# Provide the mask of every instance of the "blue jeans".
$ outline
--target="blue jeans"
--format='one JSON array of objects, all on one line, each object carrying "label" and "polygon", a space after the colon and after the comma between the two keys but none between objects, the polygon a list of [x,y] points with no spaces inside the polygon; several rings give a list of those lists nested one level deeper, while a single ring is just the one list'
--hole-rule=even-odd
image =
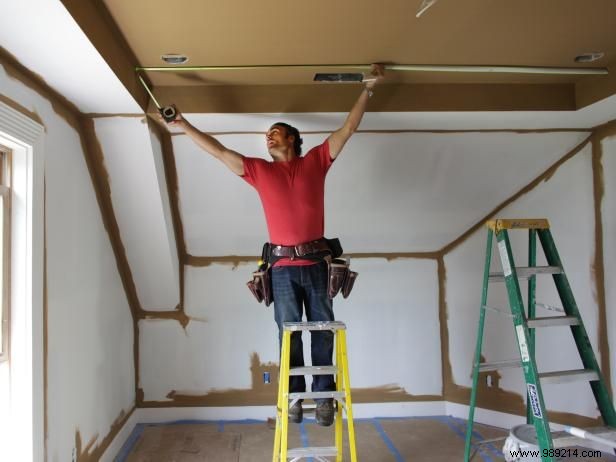
[{"label": "blue jeans", "polygon": [[[306,266],[281,266],[272,268],[272,286],[274,301],[275,320],[279,328],[279,342],[282,342],[282,324],[286,322],[302,322],[303,306],[305,305],[307,321],[333,321],[334,317],[332,305],[332,301],[328,296],[328,269],[325,261]],[[332,364],[334,333],[330,331],[311,331],[311,353],[313,366],[323,366]],[[304,367],[303,347],[301,331],[291,333],[290,367]],[[312,391],[335,391],[335,384],[333,375],[314,375],[312,385]],[[291,393],[305,391],[306,387],[304,376],[289,376],[289,389]]]}]

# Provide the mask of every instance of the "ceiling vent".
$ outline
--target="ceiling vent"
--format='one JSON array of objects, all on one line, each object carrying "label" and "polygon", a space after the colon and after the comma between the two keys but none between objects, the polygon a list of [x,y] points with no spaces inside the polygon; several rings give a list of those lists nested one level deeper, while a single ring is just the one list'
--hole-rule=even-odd
[{"label": "ceiling vent", "polygon": [[574,60],[578,63],[588,63],[596,61],[604,57],[604,53],[602,52],[596,52],[592,53],[586,53],[576,56]]},{"label": "ceiling vent", "polygon": [[186,55],[178,54],[162,54],[161,57],[162,61],[166,63],[167,64],[178,65],[186,63],[188,61],[188,57]]},{"label": "ceiling vent", "polygon": [[327,82],[362,82],[364,77],[362,73],[317,73],[314,77],[314,81]]}]

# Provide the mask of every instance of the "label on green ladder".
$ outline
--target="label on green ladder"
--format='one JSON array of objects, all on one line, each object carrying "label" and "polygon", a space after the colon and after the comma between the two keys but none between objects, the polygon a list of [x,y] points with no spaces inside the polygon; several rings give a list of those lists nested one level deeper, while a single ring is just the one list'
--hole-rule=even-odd
[{"label": "label on green ladder", "polygon": [[542,419],[542,413],[537,390],[536,385],[530,383],[527,384],[528,394],[529,400],[534,417]]},{"label": "label on green ladder", "polygon": [[502,241],[498,243],[499,253],[500,253],[503,270],[503,273],[505,277],[511,275],[511,266],[509,260],[505,241]]},{"label": "label on green ladder", "polygon": [[516,328],[521,357],[522,362],[529,362],[530,358],[523,325],[517,325]]}]

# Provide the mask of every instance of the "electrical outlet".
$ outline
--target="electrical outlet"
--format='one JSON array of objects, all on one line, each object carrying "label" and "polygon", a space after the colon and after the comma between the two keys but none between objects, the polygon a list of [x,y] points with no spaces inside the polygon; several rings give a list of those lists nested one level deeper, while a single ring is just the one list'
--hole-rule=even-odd
[{"label": "electrical outlet", "polygon": [[77,462],[77,452],[75,447],[73,447],[72,450],[72,459],[71,457],[72,462]]}]

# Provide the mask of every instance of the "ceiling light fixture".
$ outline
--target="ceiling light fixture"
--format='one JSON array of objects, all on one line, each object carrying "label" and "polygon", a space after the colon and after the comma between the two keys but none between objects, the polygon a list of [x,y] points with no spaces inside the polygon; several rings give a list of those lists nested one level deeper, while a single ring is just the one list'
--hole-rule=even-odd
[{"label": "ceiling light fixture", "polygon": [[574,61],[578,63],[587,63],[596,61],[604,57],[604,53],[602,52],[593,52],[591,53],[586,53],[579,55],[575,57]]},{"label": "ceiling light fixture", "polygon": [[422,2],[416,14],[416,18],[418,18],[427,10],[437,2],[439,0],[422,0]]},{"label": "ceiling light fixture", "polygon": [[161,55],[161,60],[166,63],[169,64],[175,65],[184,64],[188,61],[188,57],[186,55],[170,53],[171,54],[165,54]]}]

